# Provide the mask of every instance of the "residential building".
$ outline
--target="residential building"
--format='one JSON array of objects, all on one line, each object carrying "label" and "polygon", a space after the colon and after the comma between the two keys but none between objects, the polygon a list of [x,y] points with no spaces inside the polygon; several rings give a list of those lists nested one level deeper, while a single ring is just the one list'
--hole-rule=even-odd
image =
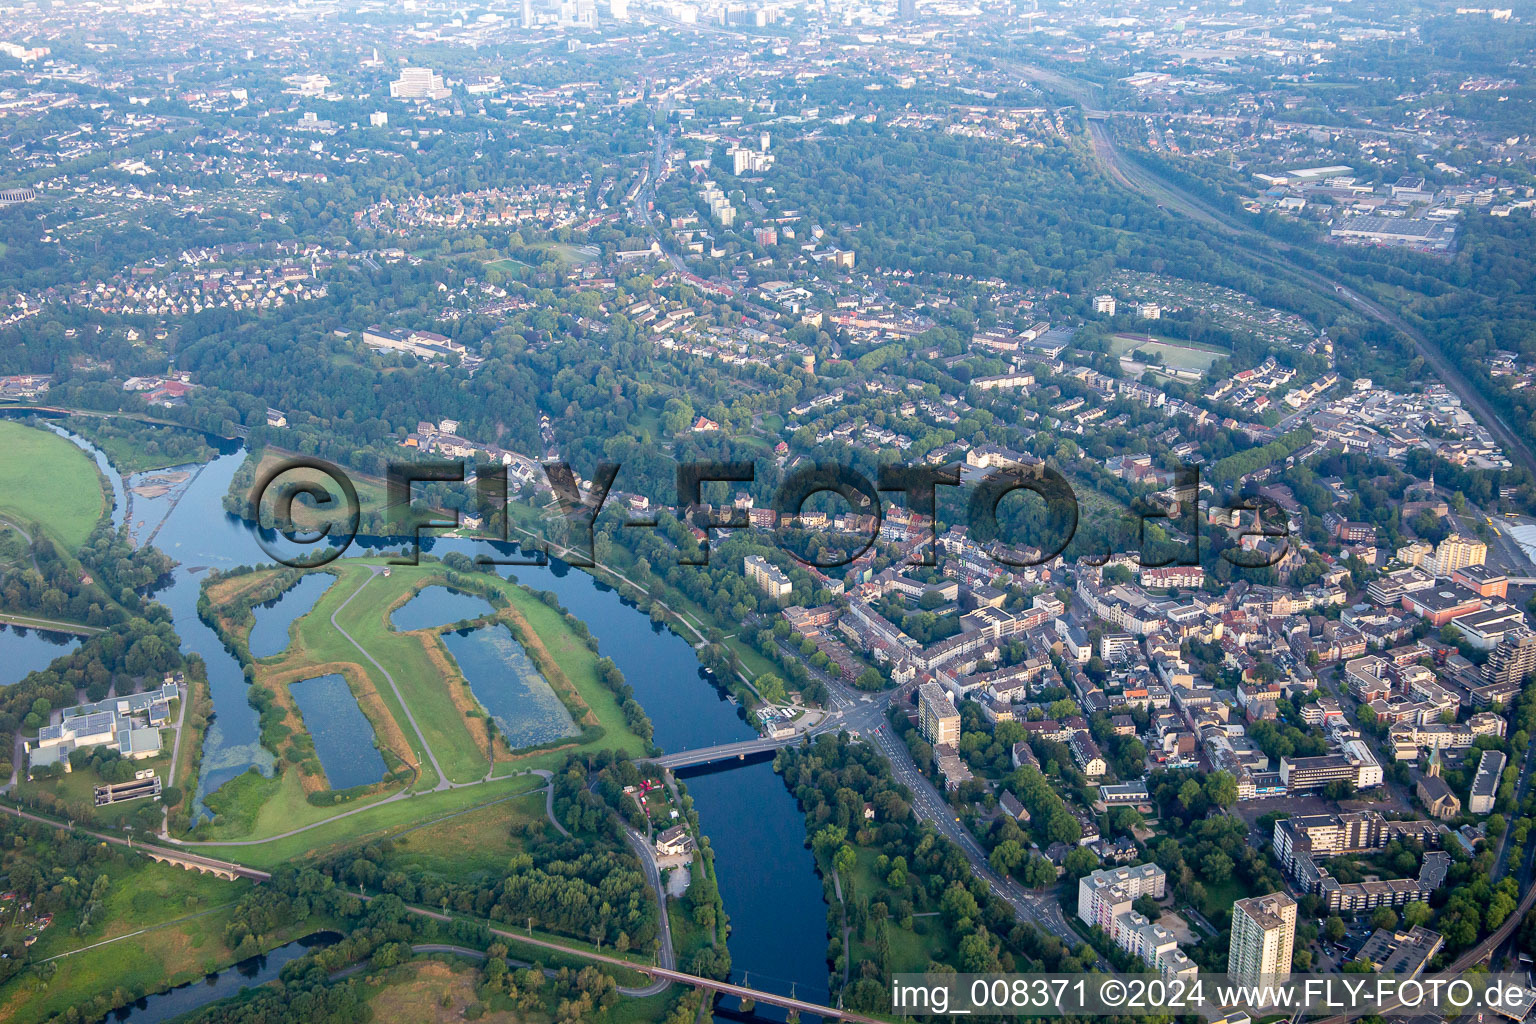
[{"label": "residential building", "polygon": [[662,831],[655,840],[655,848],[659,856],[667,857],[684,856],[691,854],[694,849],[695,841],[685,825],[679,824]]},{"label": "residential building", "polygon": [[792,583],[785,573],[762,557],[757,555],[749,555],[744,558],[744,574],[764,593],[773,599],[781,599],[788,596],[793,591]]},{"label": "residential building", "polygon": [[1283,891],[1265,896],[1238,900],[1233,907],[1228,973],[1236,984],[1251,985],[1270,985],[1284,982],[1289,978],[1292,959],[1297,909],[1297,903]]},{"label": "residential building", "polygon": [[1504,752],[1493,750],[1485,750],[1481,756],[1478,768],[1471,787],[1467,808],[1471,814],[1489,814],[1493,811],[1506,761]]},{"label": "residential building", "polygon": [[1079,880],[1078,917],[1087,924],[1098,927],[1119,947],[1137,956],[1166,977],[1189,977],[1196,973],[1196,967],[1178,947],[1172,934],[1132,909],[1135,900],[1144,895],[1160,900],[1166,892],[1166,875],[1155,863],[1106,869],[1097,869]]},{"label": "residential building", "polygon": [[1495,646],[1482,670],[1483,679],[1491,683],[1519,685],[1536,667],[1536,631],[1523,629],[1506,633],[1501,641]]},{"label": "residential building", "polygon": [[934,746],[958,746],[960,731],[960,716],[944,690],[938,683],[923,683],[918,689],[919,727],[925,739]]}]

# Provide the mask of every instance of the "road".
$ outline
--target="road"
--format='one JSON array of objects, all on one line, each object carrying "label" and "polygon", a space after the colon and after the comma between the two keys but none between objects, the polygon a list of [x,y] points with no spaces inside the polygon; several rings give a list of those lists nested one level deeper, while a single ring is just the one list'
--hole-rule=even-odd
[{"label": "road", "polygon": [[762,753],[797,744],[803,739],[823,733],[846,727],[839,719],[829,717],[812,729],[777,738],[766,737],[689,750],[684,750],[644,760],[659,767],[670,769],[690,767]]},{"label": "road", "polygon": [[[673,969],[677,966],[667,907],[667,893],[651,846],[645,837],[626,824],[624,830],[626,839],[640,861],[648,881],[656,896],[659,913],[659,943],[658,962],[664,968]],[[654,995],[665,989],[671,983],[664,979],[658,979],[644,989],[631,990],[626,994],[638,996]]]},{"label": "road", "polygon": [[16,522],[8,518],[0,517],[0,526],[8,527],[20,535],[28,549],[28,557],[35,572],[42,574],[35,554],[30,550],[33,540],[31,534]]},{"label": "road", "polygon": [[[1530,790],[1536,770],[1536,742],[1527,748],[1517,781],[1515,796],[1515,807],[1522,807]],[[1508,820],[1505,832],[1501,839],[1492,876],[1496,879],[1502,878],[1507,871],[1511,835],[1517,815],[1510,815]],[[1517,882],[1522,889],[1530,885],[1532,870],[1532,857],[1527,855],[1526,861],[1517,877]],[[1536,844],[1532,844],[1531,854],[1536,856]]]},{"label": "road", "polygon": [[[837,680],[828,689],[837,711],[827,722],[872,742],[891,764],[895,777],[913,793],[913,812],[957,845],[967,859],[975,875],[985,881],[993,893],[1006,902],[1022,920],[1032,923],[1074,947],[1086,942],[1067,921],[1059,903],[1052,894],[1028,890],[1011,878],[999,876],[990,866],[985,849],[954,812],[944,797],[919,769],[904,741],[896,735],[885,718],[886,710],[906,689],[871,694],[853,690]],[[1113,974],[1113,966],[1101,959],[1095,964],[1099,970]]]},{"label": "road", "polygon": [[0,612],[0,622],[19,627],[83,636],[94,636],[106,632],[105,628],[88,626],[57,620]]},{"label": "road", "polygon": [[1299,261],[1313,262],[1318,254],[1309,248],[1272,238],[1240,222],[1123,153],[1105,122],[1112,112],[1093,107],[1092,86],[1042,68],[1008,63],[1009,68],[1066,96],[1084,109],[1091,148],[1112,180],[1166,208],[1199,221],[1241,248],[1242,252],[1270,271],[1276,271],[1305,287],[1329,296],[1407,337],[1424,360],[1501,443],[1510,459],[1536,474],[1536,454],[1449,359],[1418,330],[1374,300]]},{"label": "road", "polygon": [[635,196],[633,213],[650,235],[674,270],[683,273],[689,272],[686,264],[680,256],[669,248],[664,235],[653,223],[650,206],[655,200],[655,185],[663,171],[670,139],[670,130],[664,132],[661,127],[665,122],[665,102],[659,104],[655,112],[652,127],[654,138],[650,165],[643,171],[644,179]]},{"label": "road", "polygon": [[[1025,889],[1012,879],[1000,876],[991,869],[985,852],[977,840],[958,818],[938,790],[916,766],[906,745],[888,725],[883,724],[871,734],[875,744],[893,765],[897,778],[914,793],[913,808],[920,818],[933,824],[964,853],[974,873],[985,881],[993,892],[1011,906],[1020,917],[1045,929],[1073,947],[1085,941],[1067,922],[1059,904],[1051,894],[1033,892]],[[1106,963],[1100,961],[1099,968],[1107,972],[1113,969]]]},{"label": "road", "polygon": [[553,804],[554,790],[551,771],[542,769],[531,769],[530,772],[543,778],[546,782],[544,789],[547,818],[556,830],[563,836],[569,838],[571,834],[556,817]]}]

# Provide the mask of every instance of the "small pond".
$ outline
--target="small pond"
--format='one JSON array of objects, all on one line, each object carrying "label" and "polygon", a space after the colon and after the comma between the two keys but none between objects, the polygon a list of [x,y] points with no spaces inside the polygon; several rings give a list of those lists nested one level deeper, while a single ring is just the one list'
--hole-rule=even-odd
[{"label": "small pond", "polygon": [[392,613],[390,618],[393,629],[404,631],[430,629],[481,616],[495,610],[486,599],[477,595],[463,593],[442,585],[431,585],[421,589],[403,605]]},{"label": "small pond", "polygon": [[445,633],[443,639],[478,701],[490,714],[513,749],[550,742],[580,732],[570,714],[523,648],[503,623],[477,629]]},{"label": "small pond", "polygon": [[307,574],[295,585],[275,599],[264,603],[253,609],[254,622],[248,644],[252,657],[265,658],[281,654],[288,647],[290,640],[289,631],[292,623],[310,611],[336,578],[329,573],[320,572]]},{"label": "small pond", "polygon": [[0,624],[0,646],[4,652],[3,663],[0,663],[0,687],[18,682],[32,672],[47,668],[54,660],[67,654],[79,646],[81,639],[75,635],[50,631],[31,629],[12,625]]},{"label": "small pond", "polygon": [[331,788],[336,791],[377,782],[385,775],[386,766],[376,746],[373,728],[360,709],[344,678],[338,674],[329,674],[290,684],[289,689],[299,709]]}]

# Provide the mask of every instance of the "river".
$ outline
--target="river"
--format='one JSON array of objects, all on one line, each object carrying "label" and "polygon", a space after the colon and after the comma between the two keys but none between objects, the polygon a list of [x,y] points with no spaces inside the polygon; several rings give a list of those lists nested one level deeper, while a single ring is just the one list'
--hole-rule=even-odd
[{"label": "river", "polygon": [[239,962],[226,969],[158,994],[147,996],[110,1014],[108,1020],[131,1021],[135,1024],[163,1024],[213,1002],[231,997],[248,988],[275,980],[287,964],[318,947],[334,944],[341,937],[335,933],[323,932],[306,936],[260,955]]},{"label": "river", "polygon": [[[804,846],[804,819],[795,801],[769,763],[758,763],[692,777],[687,783],[705,833],[710,837],[723,901],[732,924],[728,944],[733,963],[733,979],[767,990],[819,1000],[827,998],[825,907],[811,854]],[[195,611],[201,584],[209,569],[269,562],[245,525],[222,510],[222,498],[245,453],[228,450],[195,472],[174,504],[134,505],[135,534],[147,537],[179,563],[156,598],[170,609],[185,650],[203,656],[215,712],[205,740],[195,806],[209,793],[252,766],[269,774],[274,759],[259,743],[258,715],[247,701],[244,671]],[[755,737],[741,710],[712,685],[689,644],[589,575],[552,558],[548,567],[516,566],[501,570],[533,588],[554,592],[564,607],[588,625],[603,655],[613,658],[655,726],[655,743],[671,752]],[[484,544],[452,539],[426,542],[434,553],[488,551]],[[126,493],[120,476],[108,466],[104,470],[119,498]],[[0,633],[0,652],[8,652],[18,637]]]}]

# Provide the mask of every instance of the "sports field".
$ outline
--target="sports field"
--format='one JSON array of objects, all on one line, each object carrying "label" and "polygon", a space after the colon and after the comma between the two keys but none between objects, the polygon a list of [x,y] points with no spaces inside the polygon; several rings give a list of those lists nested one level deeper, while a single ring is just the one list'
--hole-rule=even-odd
[{"label": "sports field", "polygon": [[90,533],[106,508],[106,496],[96,467],[90,457],[67,440],[46,430],[0,419],[0,515],[25,529],[32,523],[40,523],[45,533],[71,551],[77,549]]},{"label": "sports field", "polygon": [[1127,356],[1138,350],[1161,355],[1165,366],[1175,369],[1184,369],[1204,373],[1214,362],[1230,353],[1220,349],[1198,345],[1184,341],[1170,341],[1144,335],[1115,334],[1111,339],[1111,351],[1116,357]]}]

